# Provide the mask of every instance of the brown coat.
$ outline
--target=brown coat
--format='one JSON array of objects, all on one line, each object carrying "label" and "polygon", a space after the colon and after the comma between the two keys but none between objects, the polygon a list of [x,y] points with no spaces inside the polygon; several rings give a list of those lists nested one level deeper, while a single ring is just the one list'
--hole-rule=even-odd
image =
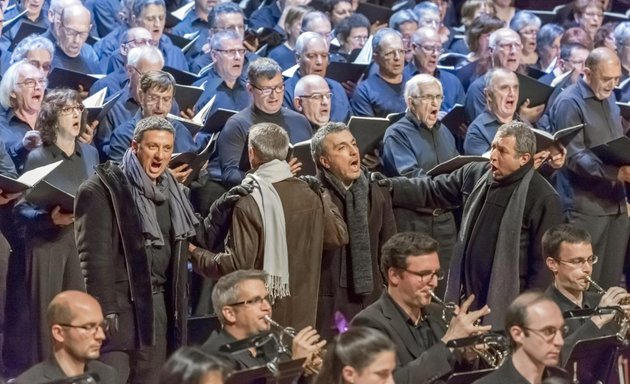
[{"label": "brown coat", "polygon": [[[332,203],[327,193],[322,194],[312,191],[307,183],[296,178],[291,178],[273,184],[282,202],[286,224],[286,237],[289,256],[290,296],[277,301],[273,307],[273,318],[282,325],[294,327],[299,330],[308,325],[314,326],[316,322],[319,284],[322,256],[324,249],[335,249],[348,243],[347,228],[338,210]],[[235,205],[225,253],[217,256],[220,272],[224,274],[240,269],[263,269],[264,249],[264,236],[262,220],[259,210],[252,196],[247,196],[240,199]]]}]

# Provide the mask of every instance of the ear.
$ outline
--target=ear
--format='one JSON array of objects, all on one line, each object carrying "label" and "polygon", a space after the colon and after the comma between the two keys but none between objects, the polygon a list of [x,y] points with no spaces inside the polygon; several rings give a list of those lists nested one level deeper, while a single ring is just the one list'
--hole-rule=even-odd
[{"label": "ear", "polygon": [[583,72],[584,76],[584,80],[588,83],[590,83],[591,79],[593,73],[592,73],[591,69],[585,66]]},{"label": "ear", "polygon": [[212,48],[210,51],[210,52],[213,62],[216,62],[217,60],[218,54],[217,56],[216,50],[215,52]]},{"label": "ear", "polygon": [[526,164],[530,161],[531,157],[531,155],[526,153],[521,155],[519,161],[520,165],[522,166]]},{"label": "ear", "polygon": [[236,321],[236,317],[235,312],[233,308],[228,306],[226,306],[222,308],[221,312],[226,323],[230,324],[234,324]]},{"label": "ear", "polygon": [[387,272],[387,281],[388,285],[396,286],[399,285],[401,279],[401,275],[397,268],[390,267]]},{"label": "ear", "polygon": [[131,26],[133,26],[133,27],[137,26],[136,23],[136,16],[132,14],[131,17]]},{"label": "ear", "polygon": [[300,97],[295,97],[294,100],[294,106],[297,111],[302,112],[303,108],[302,106],[301,99]]},{"label": "ear", "polygon": [[63,343],[65,339],[64,330],[63,332],[63,327],[57,324],[56,324],[51,327],[51,333],[53,340],[54,340],[60,343]]},{"label": "ear", "polygon": [[489,88],[484,88],[484,93],[486,101],[486,104],[489,105],[491,100],[491,93]]},{"label": "ear", "polygon": [[550,257],[547,257],[545,260],[547,267],[547,268],[555,274],[558,272],[558,262],[554,259]]},{"label": "ear", "polygon": [[322,155],[319,158],[319,163],[326,169],[330,169],[331,167],[330,161],[329,160],[326,156]]},{"label": "ear", "polygon": [[356,379],[356,376],[358,376],[358,373],[353,367],[349,366],[343,366],[341,374],[342,372],[343,381],[349,383],[354,384]]},{"label": "ear", "polygon": [[132,140],[131,145],[132,153],[136,154],[138,149],[138,145],[140,145],[134,140]]},{"label": "ear", "polygon": [[246,86],[248,92],[253,95],[254,93],[254,87],[248,82]]},{"label": "ear", "polygon": [[526,332],[520,327],[515,325],[510,328],[509,331],[511,337],[517,345],[522,345],[522,341],[525,336],[524,332]]}]

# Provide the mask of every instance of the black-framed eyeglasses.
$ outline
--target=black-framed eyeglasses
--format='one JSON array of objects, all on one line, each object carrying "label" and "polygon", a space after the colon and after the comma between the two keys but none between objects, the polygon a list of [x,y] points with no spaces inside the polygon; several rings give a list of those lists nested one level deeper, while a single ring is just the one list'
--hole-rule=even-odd
[{"label": "black-framed eyeglasses", "polygon": [[418,277],[420,277],[420,279],[424,281],[428,276],[430,282],[433,278],[434,275],[437,279],[439,281],[444,279],[445,275],[444,271],[440,270],[430,271],[432,270],[417,271],[413,271],[406,269],[402,269],[405,271]]},{"label": "black-framed eyeglasses", "polygon": [[227,57],[232,58],[236,57],[238,53],[241,57],[244,56],[247,51],[247,50],[243,48],[244,49],[216,49],[213,51],[219,52],[226,55]]},{"label": "black-framed eyeglasses", "polygon": [[123,44],[127,46],[136,47],[145,45],[148,46],[158,46],[158,42],[152,39],[141,39],[137,40],[133,39],[135,40],[129,40],[124,42]]},{"label": "black-framed eyeglasses", "polygon": [[298,96],[300,97],[298,98],[305,98],[313,100],[320,102],[324,100],[324,98],[326,98],[330,101],[333,97],[333,93],[329,92],[327,93],[316,93],[309,95]]},{"label": "black-framed eyeglasses", "polygon": [[265,297],[257,296],[251,299],[237,302],[229,304],[226,305],[230,306],[251,305],[261,305],[264,301],[271,305],[273,304],[273,301],[270,295],[266,295]]},{"label": "black-framed eyeglasses", "polygon": [[587,263],[590,265],[596,264],[598,260],[598,256],[596,255],[592,255],[588,257],[587,258],[581,257],[568,260],[554,259],[557,261],[574,267],[582,267]]},{"label": "black-framed eyeglasses", "polygon": [[257,90],[259,91],[262,96],[267,96],[271,95],[272,92],[279,94],[284,92],[285,85],[282,82],[281,84],[274,87],[271,87],[261,88],[250,82],[251,86]]},{"label": "black-framed eyeglasses", "polygon": [[429,45],[417,44],[415,45],[423,49],[425,52],[430,53],[436,52],[436,53],[440,54],[445,51],[444,50],[441,45]]},{"label": "black-framed eyeglasses", "polygon": [[60,115],[69,115],[74,112],[78,113],[76,114],[80,114],[84,111],[84,107],[85,108],[83,104],[76,104],[78,105],[66,106],[60,108]]},{"label": "black-framed eyeglasses", "polygon": [[82,40],[87,40],[87,39],[89,35],[89,31],[85,32],[80,32],[73,29],[74,28],[66,27],[65,25],[61,24],[61,28],[63,29],[66,36],[72,39],[76,38],[77,36]]},{"label": "black-framed eyeglasses", "polygon": [[559,328],[551,327],[547,327],[540,329],[534,329],[526,327],[520,327],[523,329],[531,332],[537,335],[547,342],[551,342],[559,332],[564,338],[568,334],[569,330],[569,325],[564,325]]},{"label": "black-framed eyeglasses", "polygon": [[109,330],[109,322],[103,321],[99,323],[91,323],[82,325],[64,324],[59,323],[60,326],[69,328],[80,329],[92,335],[96,334],[99,328],[103,330],[106,334]]}]

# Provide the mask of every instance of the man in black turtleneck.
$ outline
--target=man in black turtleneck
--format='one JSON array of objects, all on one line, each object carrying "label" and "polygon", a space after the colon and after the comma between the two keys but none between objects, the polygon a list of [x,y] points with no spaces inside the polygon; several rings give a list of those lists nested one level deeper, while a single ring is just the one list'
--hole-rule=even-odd
[{"label": "man in black turtleneck", "polygon": [[460,298],[475,295],[474,309],[489,305],[492,312],[484,318],[484,323],[500,329],[503,325],[503,315],[510,302],[526,289],[545,289],[551,281],[551,275],[546,268],[540,245],[542,236],[547,229],[562,222],[559,196],[545,179],[534,170],[535,137],[530,128],[522,122],[513,121],[500,127],[492,143],[490,155],[490,164],[483,162],[470,163],[448,174],[439,175],[432,178],[401,178],[391,179],[393,190],[393,204],[410,209],[421,207],[446,208],[463,204],[464,210],[461,227],[450,267],[447,286],[446,299],[458,303]]},{"label": "man in black turtleneck", "polygon": [[[223,184],[227,187],[231,187],[240,183],[249,167],[245,159],[248,131],[252,125],[265,122],[274,123],[285,129],[292,144],[311,139],[313,132],[310,123],[303,115],[282,107],[284,92],[284,85],[280,67],[274,60],[262,58],[252,62],[249,67],[247,89],[252,94],[253,104],[230,118],[227,122],[218,140],[219,156]],[[295,166],[297,160],[291,160],[290,165]]]}]

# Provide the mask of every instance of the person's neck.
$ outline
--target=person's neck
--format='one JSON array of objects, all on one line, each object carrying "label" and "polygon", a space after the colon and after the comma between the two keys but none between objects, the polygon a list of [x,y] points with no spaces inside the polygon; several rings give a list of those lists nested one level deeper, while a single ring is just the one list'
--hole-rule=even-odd
[{"label": "person's neck", "polygon": [[537,364],[530,359],[528,355],[524,352],[523,348],[519,348],[513,353],[512,358],[512,362],[517,372],[526,379],[529,383],[534,384],[540,384],[542,381],[542,377],[545,369],[544,365]]},{"label": "person's neck", "polygon": [[498,5],[494,2],[494,7],[496,11],[496,16],[500,19],[507,22],[510,21],[513,16],[514,12],[514,8],[511,6],[504,6]]},{"label": "person's neck", "polygon": [[204,10],[195,8],[195,12],[197,16],[197,17],[203,21],[207,22],[209,13],[204,11]]},{"label": "person's neck", "polygon": [[498,114],[494,112],[491,112],[494,114],[498,121],[502,123],[502,124],[506,124],[512,122],[514,118],[514,114],[506,115]]},{"label": "person's neck", "polygon": [[296,49],[295,48],[296,39],[290,37],[284,44],[286,47],[292,50]]},{"label": "person's neck", "polygon": [[422,316],[422,312],[421,307],[413,308],[405,303],[395,289],[388,287],[388,293],[397,305],[401,307],[403,311],[407,314],[414,323],[418,323]]},{"label": "person's neck", "polygon": [[583,301],[584,291],[581,290],[577,291],[569,290],[561,286],[555,281],[553,283],[555,288],[563,295],[568,299],[581,308],[583,304]]},{"label": "person's neck", "polygon": [[38,17],[39,18],[41,11],[36,13],[32,13],[29,11],[27,11],[26,15],[29,20],[33,22],[37,21]]},{"label": "person's neck", "polygon": [[74,137],[70,137],[62,136],[58,134],[55,143],[66,155],[70,156],[74,153],[76,144],[76,141]]},{"label": "person's neck", "polygon": [[422,67],[418,61],[414,59],[413,62],[418,74],[428,74],[433,75],[434,71],[433,73],[427,70],[426,68]]},{"label": "person's neck", "polygon": [[403,74],[396,75],[385,73],[382,70],[378,72],[382,79],[388,83],[393,84],[398,84],[402,83],[403,78]]},{"label": "person's neck", "polygon": [[237,80],[237,78],[233,78],[229,76],[225,76],[221,73],[217,71],[218,74],[228,87],[228,88],[232,89],[234,86]]},{"label": "person's neck", "polygon": [[40,111],[27,111],[20,109],[16,109],[15,112],[16,116],[18,116],[21,120],[25,122],[29,125],[31,129],[34,129],[39,112]]},{"label": "person's neck", "polygon": [[70,377],[75,376],[82,375],[85,371],[86,361],[81,361],[77,360],[70,355],[65,349],[59,349],[53,352],[54,356],[57,363],[66,376]]},{"label": "person's neck", "polygon": [[[524,53],[522,56],[521,62],[528,65],[535,65],[538,60],[538,54],[535,52],[530,52],[526,54]],[[545,65],[542,69],[543,69],[547,68],[546,67]]]}]

